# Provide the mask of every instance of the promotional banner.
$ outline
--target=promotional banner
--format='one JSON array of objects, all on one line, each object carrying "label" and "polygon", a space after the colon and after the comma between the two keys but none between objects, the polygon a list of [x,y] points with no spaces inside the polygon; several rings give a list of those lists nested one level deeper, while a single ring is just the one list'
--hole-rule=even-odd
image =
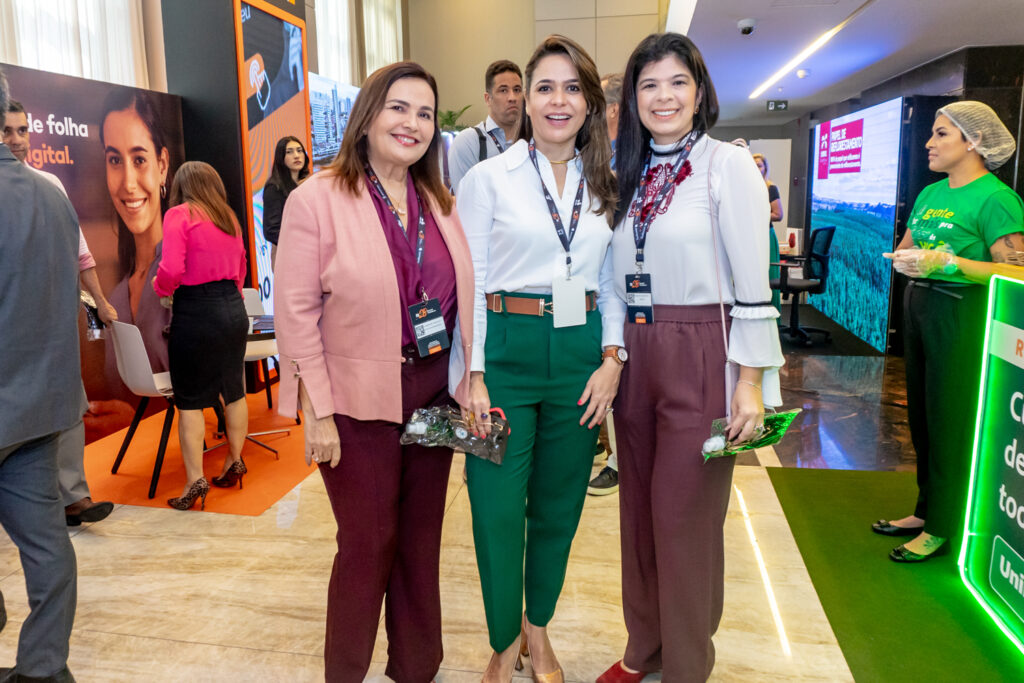
[{"label": "promotional banner", "polygon": [[316,172],[327,166],[337,156],[353,104],[359,92],[359,88],[351,85],[342,84],[310,72],[309,76],[312,143],[312,171]]},{"label": "promotional banner", "polygon": [[893,248],[898,187],[901,134],[902,99],[898,98],[878,105],[819,124],[815,129],[816,159],[811,191],[811,229],[832,226],[836,228],[830,252],[828,283],[825,292],[808,296],[809,303],[839,324],[880,351],[886,351],[891,280],[890,265],[880,254]]},{"label": "promotional banner", "polygon": [[273,314],[273,294],[272,249],[264,234],[264,188],[273,171],[277,144],[283,138],[291,135],[301,141],[307,153],[310,148],[306,47],[304,22],[270,4],[256,0],[245,2],[235,1],[240,100],[245,156],[246,187],[251,208],[250,235],[250,264],[253,286],[258,289],[266,314]]},{"label": "promotional banner", "polygon": [[997,276],[991,282],[985,346],[964,539],[959,564],[963,581],[998,625],[1024,653],[1024,624],[1024,283]]},{"label": "promotional banner", "polygon": [[[167,372],[167,333],[171,312],[162,306],[150,284],[160,260],[162,241],[162,220],[175,171],[184,160],[180,97],[9,65],[1,65],[8,79],[12,98],[23,105],[26,113],[7,116],[24,118],[30,132],[25,161],[33,168],[53,175],[61,182],[80,220],[82,231],[96,264],[96,273],[104,294],[122,321],[140,327],[153,372]],[[91,409],[84,420],[89,441],[128,425],[138,401],[121,382],[111,340],[87,340],[84,314],[80,326],[82,374]],[[157,401],[152,409],[163,409]]]}]

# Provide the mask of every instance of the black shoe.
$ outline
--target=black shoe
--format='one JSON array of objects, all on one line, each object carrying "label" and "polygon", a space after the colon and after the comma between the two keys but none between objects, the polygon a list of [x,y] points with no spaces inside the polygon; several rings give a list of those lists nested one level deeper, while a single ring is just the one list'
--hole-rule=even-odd
[{"label": "black shoe", "polygon": [[616,470],[606,465],[596,477],[590,481],[588,488],[588,494],[599,496],[608,495],[617,492],[618,488],[618,474]]},{"label": "black shoe", "polygon": [[907,527],[903,527],[891,524],[888,520],[880,519],[872,524],[872,530],[876,533],[883,535],[892,537],[905,536],[915,536],[923,532],[924,526]]},{"label": "black shoe", "polygon": [[114,508],[114,503],[107,501],[95,503],[88,497],[87,497],[71,505],[65,507],[66,522],[67,526],[79,526],[84,522],[91,523],[100,521],[108,517]]},{"label": "black shoe", "polygon": [[916,563],[923,562],[934,557],[948,554],[950,549],[950,543],[945,540],[940,547],[930,553],[924,554],[919,554],[909,550],[902,544],[891,551],[889,557],[892,561],[900,563]]},{"label": "black shoe", "polygon": [[39,677],[27,676],[19,673],[13,668],[0,668],[0,683],[75,683],[75,679],[66,665],[61,671],[49,676]]}]

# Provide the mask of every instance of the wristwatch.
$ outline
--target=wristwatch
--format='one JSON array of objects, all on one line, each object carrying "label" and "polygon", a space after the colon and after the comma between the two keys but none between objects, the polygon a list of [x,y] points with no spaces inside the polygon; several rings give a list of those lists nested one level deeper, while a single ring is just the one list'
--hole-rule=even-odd
[{"label": "wristwatch", "polygon": [[602,356],[602,360],[605,358],[613,358],[619,365],[623,365],[628,359],[628,353],[625,348],[618,346],[610,346],[605,348]]}]

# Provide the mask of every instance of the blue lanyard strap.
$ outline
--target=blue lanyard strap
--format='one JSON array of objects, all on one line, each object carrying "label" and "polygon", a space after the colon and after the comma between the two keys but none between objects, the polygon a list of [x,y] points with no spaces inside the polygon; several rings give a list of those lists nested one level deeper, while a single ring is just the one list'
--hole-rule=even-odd
[{"label": "blue lanyard strap", "polygon": [[575,196],[568,233],[564,226],[557,206],[543,181],[537,158],[534,142],[531,140],[528,147],[531,160],[541,181],[541,186],[555,229],[566,255],[567,272],[571,275],[571,254],[570,247],[578,226],[583,198],[585,176],[581,173],[578,189]]},{"label": "blue lanyard strap", "polygon": [[649,230],[654,219],[665,202],[669,191],[674,185],[695,144],[703,137],[703,130],[693,130],[688,134],[676,160],[673,165],[671,175],[667,177],[654,200],[646,218],[641,219],[649,172],[652,156],[652,151],[648,150],[633,208],[634,215],[633,232],[636,249],[636,263],[639,273],[644,259],[644,248]]},{"label": "blue lanyard strap", "polygon": [[498,149],[499,153],[502,153],[506,150],[499,140],[493,132],[489,130],[486,130],[487,135],[490,137]]},{"label": "blue lanyard strap", "polygon": [[[420,295],[425,302],[428,298],[425,288],[422,282],[422,266],[425,248],[425,218],[422,203],[417,191],[416,195],[418,212],[417,230],[416,259],[417,268],[420,279],[419,287]],[[400,216],[376,174],[367,163],[365,170],[367,177],[377,193],[382,199],[404,233],[408,234]]]}]

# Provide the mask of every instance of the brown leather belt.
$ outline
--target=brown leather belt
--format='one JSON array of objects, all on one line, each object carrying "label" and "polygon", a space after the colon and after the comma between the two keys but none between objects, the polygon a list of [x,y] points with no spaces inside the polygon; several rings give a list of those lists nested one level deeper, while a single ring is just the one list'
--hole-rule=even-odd
[{"label": "brown leather belt", "polygon": [[[548,298],[521,297],[499,293],[486,294],[487,306],[488,310],[499,313],[505,312],[514,314],[529,315],[542,317],[546,314],[553,314],[553,302]],[[597,294],[589,291],[586,295],[585,308],[588,313],[597,309]]]}]

